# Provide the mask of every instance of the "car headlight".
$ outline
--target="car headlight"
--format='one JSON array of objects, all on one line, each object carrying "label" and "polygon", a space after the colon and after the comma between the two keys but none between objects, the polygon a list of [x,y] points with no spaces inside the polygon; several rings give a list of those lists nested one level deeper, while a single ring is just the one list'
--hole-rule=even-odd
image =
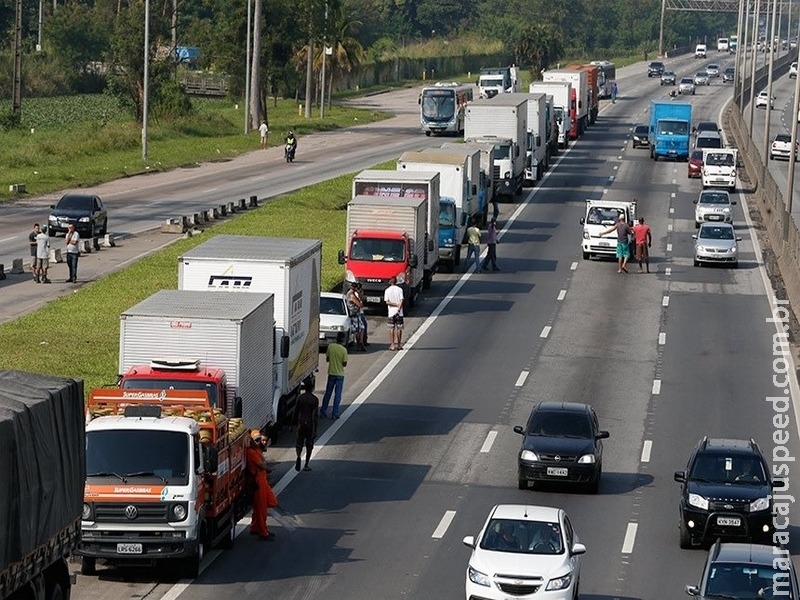
[{"label": "car headlight", "polygon": [[707,249],[703,246],[698,245],[697,247],[696,245],[696,251],[699,252],[705,252],[706,250]]},{"label": "car headlight", "polygon": [[475,569],[470,565],[468,568],[468,576],[470,580],[474,583],[478,585],[489,587],[491,584],[490,578],[485,574]]},{"label": "car headlight", "polygon": [[693,506],[702,510],[707,510],[709,505],[707,500],[703,497],[697,494],[689,494],[688,499],[689,505]]},{"label": "car headlight", "polygon": [[48,221],[55,222],[59,221],[58,220],[58,217],[54,216],[55,215],[51,215],[48,217]]},{"label": "car headlight", "polygon": [[594,454],[586,454],[582,456],[581,456],[578,461],[579,464],[594,464],[596,461]]},{"label": "car headlight", "polygon": [[590,238],[590,234],[588,230],[584,230],[583,233],[583,239],[589,240]]},{"label": "car headlight", "polygon": [[728,207],[724,207],[726,208],[723,208],[723,213],[730,213],[731,211],[732,210]]},{"label": "car headlight", "polygon": [[337,325],[332,327],[332,331],[335,331],[340,332],[345,331],[345,326],[341,325]]},{"label": "car headlight", "polygon": [[552,579],[548,583],[546,587],[546,591],[562,590],[567,588],[571,585],[572,575],[573,574],[569,573],[561,577]]},{"label": "car headlight", "polygon": [[90,221],[91,219],[91,217],[86,216],[78,219],[79,222],[85,223]]},{"label": "car headlight", "polygon": [[769,509],[769,497],[762,497],[750,503],[749,508],[750,512],[756,512],[765,510]]},{"label": "car headlight", "polygon": [[88,521],[92,520],[92,506],[88,503],[84,503],[82,509],[82,513],[81,517],[83,521]]},{"label": "car headlight", "polygon": [[186,518],[187,514],[187,506],[183,503],[177,503],[172,506],[171,511],[171,521],[182,521]]},{"label": "car headlight", "polygon": [[734,247],[729,248],[729,252],[732,253],[736,253],[737,251],[737,247],[734,246]]},{"label": "car headlight", "polygon": [[526,461],[535,462],[539,460],[538,456],[534,452],[530,450],[523,450],[520,455],[520,459]]}]

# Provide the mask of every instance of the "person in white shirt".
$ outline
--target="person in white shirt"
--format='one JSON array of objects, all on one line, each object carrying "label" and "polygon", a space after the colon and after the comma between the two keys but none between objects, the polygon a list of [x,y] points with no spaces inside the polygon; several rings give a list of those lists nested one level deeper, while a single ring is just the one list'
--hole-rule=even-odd
[{"label": "person in white shirt", "polygon": [[402,350],[403,312],[403,308],[404,296],[402,288],[397,285],[397,276],[390,278],[390,286],[384,291],[384,301],[387,305],[388,309],[388,323],[390,342],[390,351],[398,350]]},{"label": "person in white shirt", "polygon": [[66,235],[66,259],[69,271],[69,278],[65,281],[67,282],[77,283],[77,269],[80,250],[79,248],[80,236],[76,230],[74,224],[70,223]]},{"label": "person in white shirt", "polygon": [[37,246],[36,255],[36,259],[35,282],[40,283],[48,284],[52,282],[48,277],[49,258],[50,246],[50,238],[47,232],[47,226],[43,226],[36,237]]},{"label": "person in white shirt", "polygon": [[268,127],[266,121],[263,119],[259,128],[260,138],[260,145],[261,149],[267,148],[268,134]]}]

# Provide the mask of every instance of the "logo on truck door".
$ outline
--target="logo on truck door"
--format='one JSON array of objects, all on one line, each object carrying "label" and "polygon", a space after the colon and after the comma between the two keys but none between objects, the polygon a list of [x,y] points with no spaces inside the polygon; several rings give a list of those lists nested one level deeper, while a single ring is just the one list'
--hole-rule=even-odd
[{"label": "logo on truck door", "polygon": [[208,283],[208,288],[225,291],[234,290],[248,290],[252,283],[252,276],[215,275],[210,275]]}]

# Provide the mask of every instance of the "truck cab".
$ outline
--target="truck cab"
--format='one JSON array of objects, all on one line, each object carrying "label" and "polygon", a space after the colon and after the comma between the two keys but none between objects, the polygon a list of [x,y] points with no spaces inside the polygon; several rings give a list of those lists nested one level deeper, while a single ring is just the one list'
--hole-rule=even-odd
[{"label": "truck cab", "polygon": [[519,68],[513,65],[506,67],[494,67],[482,68],[479,75],[478,83],[479,93],[481,98],[491,98],[503,93],[513,93],[519,91]]},{"label": "truck cab", "polygon": [[621,214],[624,214],[629,225],[633,225],[636,218],[636,201],[618,201],[596,200],[587,199],[585,216],[581,218],[579,222],[583,225],[582,238],[582,256],[585,261],[595,256],[612,257],[616,255],[617,241],[616,234],[612,235],[601,236],[601,233],[617,222]]},{"label": "truck cab", "polygon": [[738,154],[738,150],[730,148],[710,149],[703,149],[702,183],[703,188],[716,187],[723,187],[728,189],[731,193],[735,192],[736,186],[736,169]]}]

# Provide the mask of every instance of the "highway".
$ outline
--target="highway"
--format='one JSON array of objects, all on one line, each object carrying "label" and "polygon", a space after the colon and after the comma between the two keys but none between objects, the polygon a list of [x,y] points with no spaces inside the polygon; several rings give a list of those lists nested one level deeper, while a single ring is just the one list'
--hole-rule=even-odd
[{"label": "highway", "polygon": [[[678,485],[672,480],[702,435],[756,439],[770,457],[773,451],[773,407],[764,399],[782,393],[774,387],[772,304],[744,197],[738,193],[734,224],[742,237],[739,269],[692,267],[693,203],[701,183],[686,178],[686,163],[652,162],[647,151],[630,149],[629,134],[634,123],[646,122],[649,99],[668,95],[640,64],[618,71],[620,95],[616,104],[605,104],[598,122],[562,156],[540,185],[528,191],[520,205],[501,205],[500,273],[437,275],[431,293],[410,320],[404,352],[371,352],[345,380],[345,412],[338,422],[326,422],[308,473],[290,470],[291,449],[282,446],[269,451],[282,510],[269,521],[277,540],[267,544],[243,534],[232,551],[212,552],[198,580],[178,583],[167,570],[121,571],[101,568],[99,579],[79,576],[73,599],[181,598],[382,599],[462,599],[469,550],[460,540],[476,533],[495,503],[547,504],[565,508],[586,548],[580,585],[582,599],[644,600],[682,596],[684,584],[698,582],[707,553],[678,549]],[[597,496],[556,488],[517,490],[516,458],[521,438],[512,431],[540,400],[591,402],[610,437],[605,444],[603,481]],[[581,260],[580,237],[585,198],[639,198],[639,211],[653,228],[652,274],[617,274],[615,262]],[[732,90],[717,81],[691,98],[695,120],[721,120],[721,111]],[[793,376],[788,451],[798,455],[797,386]],[[229,187],[219,180],[219,197],[240,195],[248,185],[241,173]],[[679,76],[697,71],[697,62],[688,57],[666,60]],[[274,189],[287,170],[275,168],[279,174],[255,174],[258,189]],[[431,144],[415,130],[409,113],[406,146]],[[375,345],[383,342],[378,314],[371,318]],[[797,554],[798,518],[791,516],[792,553]],[[362,147],[363,154],[381,160],[377,150]]]}]

